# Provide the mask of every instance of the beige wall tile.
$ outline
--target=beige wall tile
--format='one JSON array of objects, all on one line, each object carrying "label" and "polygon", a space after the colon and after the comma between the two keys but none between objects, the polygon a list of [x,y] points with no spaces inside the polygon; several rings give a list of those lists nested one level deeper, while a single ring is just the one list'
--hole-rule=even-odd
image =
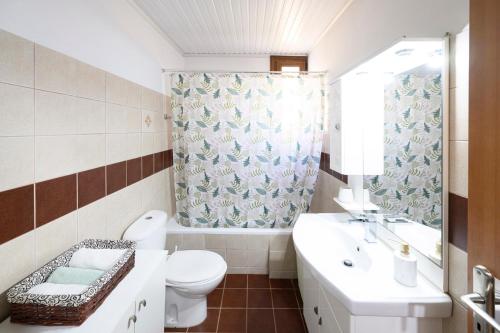
[{"label": "beige wall tile", "polygon": [[144,109],[157,112],[161,112],[162,106],[162,101],[161,103],[162,96],[161,94],[148,88],[142,87],[141,100],[141,108]]},{"label": "beige wall tile", "polygon": [[291,271],[296,270],[296,261],[295,254],[290,251],[269,251],[269,271]]},{"label": "beige wall tile", "polygon": [[452,317],[444,319],[444,333],[467,333],[467,311],[460,303],[453,299],[453,304]]},{"label": "beige wall tile", "polygon": [[321,170],[319,170],[317,183],[316,184],[315,194],[314,195],[311,204],[310,213],[324,213],[345,212],[338,204],[333,201],[333,197],[337,197],[339,188],[347,186],[343,183],[332,176]]},{"label": "beige wall tile", "polygon": [[76,172],[82,171],[95,168],[101,166],[105,164],[105,156],[106,152],[105,147],[105,134],[97,134],[93,135],[77,135],[77,161]]},{"label": "beige wall tile", "polygon": [[224,249],[214,249],[208,248],[205,250],[209,251],[214,252],[218,254],[225,260],[226,260],[226,250]]},{"label": "beige wall tile", "polygon": [[129,155],[129,148],[126,143],[128,139],[128,134],[106,134],[106,164],[111,164],[126,160],[128,159]]},{"label": "beige wall tile", "polygon": [[111,239],[121,239],[123,233],[129,225],[135,221],[142,214],[141,205],[141,192],[143,180],[114,193],[106,197],[106,238]]},{"label": "beige wall tile", "polygon": [[103,102],[56,93],[41,91],[37,90],[35,94],[35,126],[37,135],[86,134],[105,133],[105,107]]},{"label": "beige wall tile", "polygon": [[449,274],[448,272],[449,280],[449,291],[451,295],[458,299],[461,295],[467,294],[467,277],[468,273],[467,260],[467,253],[451,244],[449,244]]},{"label": "beige wall tile", "polygon": [[78,225],[77,230],[77,235],[78,241],[91,238],[102,239],[106,239],[106,198],[103,198],[88,205],[78,209],[77,214],[77,221]]},{"label": "beige wall tile", "polygon": [[180,234],[171,234],[167,233],[167,238],[166,243],[167,241],[166,248],[170,254],[175,250],[176,246],[180,249],[182,248],[182,235]]},{"label": "beige wall tile", "polygon": [[207,249],[226,249],[226,237],[225,235],[217,234],[208,234],[205,236],[205,240]]},{"label": "beige wall tile", "polygon": [[60,53],[36,44],[35,49],[35,88],[48,91],[62,93],[75,96],[89,98],[97,100],[104,100],[105,94],[105,72]]},{"label": "beige wall tile", "polygon": [[33,87],[34,83],[34,43],[0,29],[0,82],[4,82],[29,87]]},{"label": "beige wall tile", "polygon": [[72,246],[77,243],[77,215],[76,210],[70,213],[40,227],[35,230],[36,244],[36,266],[39,267],[43,265]]},{"label": "beige wall tile", "polygon": [[166,149],[163,148],[166,146],[163,141],[162,138],[163,137],[162,133],[153,133],[153,151],[154,153],[159,152]]},{"label": "beige wall tile", "polygon": [[132,134],[127,134],[127,140],[126,142],[128,150],[128,159],[130,159],[142,156],[141,147],[141,139],[142,137],[140,133],[130,133]]},{"label": "beige wall tile", "polygon": [[14,188],[33,183],[34,179],[34,139],[32,135],[31,137],[0,137],[0,191]]},{"label": "beige wall tile", "polygon": [[141,132],[141,111],[138,109],[124,106],[116,104],[106,103],[106,133],[120,133]]},{"label": "beige wall tile", "polygon": [[450,141],[450,164],[449,187],[449,191],[453,193],[468,198],[468,141]]},{"label": "beige wall tile", "polygon": [[122,105],[136,108],[140,108],[141,102],[141,87],[134,83],[109,73],[106,73],[106,102],[108,102]]},{"label": "beige wall tile", "polygon": [[155,141],[155,147],[157,147],[158,151],[163,151],[168,149],[168,137],[166,132],[160,132],[162,133],[158,133],[156,137],[155,135],[155,140],[159,140],[159,142],[157,144]]},{"label": "beige wall tile", "polygon": [[0,293],[4,292],[13,285],[31,273],[35,268],[35,231],[31,231],[0,245],[0,261],[3,267],[0,271]]},{"label": "beige wall tile", "polygon": [[247,235],[247,248],[250,250],[263,250],[268,251],[269,247],[270,241],[271,236],[267,235]]},{"label": "beige wall tile", "polygon": [[141,146],[142,155],[147,155],[151,154],[155,152],[154,133],[142,133],[142,148]]},{"label": "beige wall tile", "polygon": [[291,239],[291,234],[283,234],[279,235],[272,235],[270,238],[270,250],[273,251],[278,251],[278,250],[282,251],[286,250],[290,243],[293,242],[292,237]]},{"label": "beige wall tile", "polygon": [[13,85],[0,83],[0,136],[20,136],[33,135],[34,131],[34,90],[30,88],[26,88]]},{"label": "beige wall tile", "polygon": [[450,90],[450,140],[456,141],[454,140],[467,141],[468,139],[468,127],[469,117],[468,102],[469,104],[468,95],[468,85],[461,85],[456,88]]}]

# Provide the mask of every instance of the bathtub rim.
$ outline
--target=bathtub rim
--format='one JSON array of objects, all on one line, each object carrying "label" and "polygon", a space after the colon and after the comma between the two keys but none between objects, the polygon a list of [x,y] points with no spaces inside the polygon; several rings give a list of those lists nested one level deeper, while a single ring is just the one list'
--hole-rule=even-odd
[{"label": "bathtub rim", "polygon": [[292,233],[293,227],[284,229],[284,228],[277,229],[263,228],[209,228],[187,227],[181,225],[177,223],[175,217],[172,217],[168,219],[166,228],[167,234],[198,234],[231,235],[288,235]]}]

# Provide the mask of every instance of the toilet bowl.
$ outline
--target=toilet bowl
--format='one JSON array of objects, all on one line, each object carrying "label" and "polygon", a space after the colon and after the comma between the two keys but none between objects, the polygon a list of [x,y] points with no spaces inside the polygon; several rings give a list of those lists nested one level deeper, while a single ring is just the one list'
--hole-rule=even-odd
[{"label": "toilet bowl", "polygon": [[[165,266],[165,327],[177,327],[181,328],[195,326],[203,322],[207,315],[207,295],[216,288],[223,279],[227,270],[227,264],[219,254],[213,252],[201,250],[188,250],[184,251],[177,251],[168,256]],[[124,234],[123,239],[135,241],[138,249],[153,249],[164,250],[167,236],[166,232],[167,214],[162,211],[154,210],[144,214],[128,228]]]}]

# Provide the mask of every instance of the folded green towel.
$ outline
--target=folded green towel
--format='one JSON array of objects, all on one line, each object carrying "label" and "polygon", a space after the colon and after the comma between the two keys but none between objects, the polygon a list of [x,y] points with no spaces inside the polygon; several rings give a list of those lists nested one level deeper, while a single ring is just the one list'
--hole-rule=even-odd
[{"label": "folded green towel", "polygon": [[103,275],[104,271],[99,270],[69,267],[62,266],[55,269],[49,277],[46,282],[50,283],[65,284],[72,284],[89,285]]}]

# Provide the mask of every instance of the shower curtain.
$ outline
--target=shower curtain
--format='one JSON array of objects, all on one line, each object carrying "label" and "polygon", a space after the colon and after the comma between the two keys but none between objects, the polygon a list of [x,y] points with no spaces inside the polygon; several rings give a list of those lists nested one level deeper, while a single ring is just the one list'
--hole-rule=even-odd
[{"label": "shower curtain", "polygon": [[325,95],[322,74],[294,74],[174,73],[171,77],[171,100],[174,117],[173,134],[175,192],[178,222],[184,226],[197,227],[285,228],[293,225],[300,213],[308,211],[314,191],[320,159],[325,111]]}]

